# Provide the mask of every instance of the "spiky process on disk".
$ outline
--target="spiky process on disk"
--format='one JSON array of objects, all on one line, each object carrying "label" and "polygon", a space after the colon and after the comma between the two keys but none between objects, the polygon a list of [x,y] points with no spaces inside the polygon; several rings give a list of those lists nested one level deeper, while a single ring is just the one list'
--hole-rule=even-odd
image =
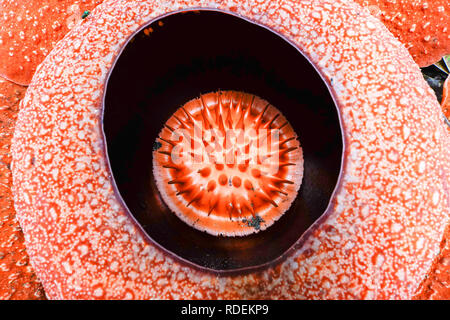
[{"label": "spiky process on disk", "polygon": [[232,91],[203,94],[200,98],[192,100],[176,111],[166,123],[158,138],[160,146],[153,154],[153,169],[158,188],[166,204],[184,221],[195,228],[214,235],[241,236],[264,230],[278,220],[289,207],[296,196],[303,176],[303,159],[302,150],[296,134],[287,120],[276,108],[266,101],[253,95]]}]

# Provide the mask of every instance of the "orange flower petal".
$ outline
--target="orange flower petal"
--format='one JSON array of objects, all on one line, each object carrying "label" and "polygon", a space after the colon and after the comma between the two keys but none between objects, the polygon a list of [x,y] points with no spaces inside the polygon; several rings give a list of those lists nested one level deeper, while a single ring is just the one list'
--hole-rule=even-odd
[{"label": "orange flower petal", "polygon": [[368,8],[372,15],[378,17],[395,36],[406,46],[413,58],[420,67],[428,66],[440,60],[441,57],[450,53],[450,2],[447,0],[423,0],[419,1],[405,0],[355,0],[361,5]]},{"label": "orange flower petal", "polygon": [[0,77],[0,129],[1,133],[0,140],[0,300],[7,299],[44,299],[43,289],[38,280],[29,263],[29,259],[25,249],[23,234],[16,217],[11,189],[12,182],[10,146],[20,102],[23,97],[26,89]]},{"label": "orange flower petal", "polygon": [[84,11],[94,9],[103,0],[49,0],[44,2],[39,0],[20,1],[6,0],[1,2],[0,11],[0,75],[18,84],[28,85],[37,67],[60,39],[80,21]]},{"label": "orange flower petal", "polygon": [[[36,75],[19,116],[12,151],[15,163],[13,170],[17,214],[27,238],[30,255],[49,297],[54,298],[312,298],[377,298],[406,299],[412,297],[430,269],[439,249],[450,214],[448,188],[450,184],[449,139],[436,98],[406,51],[380,23],[352,2],[344,0],[287,1],[249,0],[244,7],[238,0],[217,1],[217,8],[234,11],[283,35],[310,57],[331,89],[340,113],[345,143],[344,166],[341,179],[329,209],[290,253],[275,265],[251,274],[221,277],[201,270],[164,253],[142,233],[112,188],[111,173],[106,163],[101,132],[101,98],[107,73],[129,36],[152,19],[176,9],[211,5],[211,1],[110,1],[99,6],[89,20],[68,35],[48,57]],[[73,72],[75,62],[80,63],[80,55],[87,72]],[[68,85],[77,83],[76,90],[67,95]],[[62,78],[54,71],[67,70]],[[78,128],[76,134],[63,128]],[[31,166],[33,157],[38,161]]]},{"label": "orange flower petal", "polygon": [[445,235],[440,247],[440,254],[435,260],[431,269],[423,283],[421,285],[414,299],[419,300],[450,300],[450,224],[446,230]]}]

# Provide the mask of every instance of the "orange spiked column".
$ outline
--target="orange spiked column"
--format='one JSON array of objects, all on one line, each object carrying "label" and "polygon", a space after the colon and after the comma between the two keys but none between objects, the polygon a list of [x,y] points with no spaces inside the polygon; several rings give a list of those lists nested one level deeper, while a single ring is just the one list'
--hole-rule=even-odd
[{"label": "orange spiked column", "polygon": [[0,9],[1,24],[0,33],[0,76],[20,85],[29,85],[37,66],[41,63],[57,42],[81,21],[98,5],[104,0],[48,0],[44,1],[38,0],[18,1],[6,0],[1,2]]},{"label": "orange spiked column", "polygon": [[200,98],[192,100],[176,111],[166,123],[158,138],[161,147],[153,152],[153,169],[159,191],[166,204],[182,220],[197,229],[214,235],[235,236],[243,236],[266,229],[282,216],[290,206],[296,196],[301,184],[303,173],[303,154],[296,134],[281,112],[266,101],[253,95],[234,91],[203,94]]}]

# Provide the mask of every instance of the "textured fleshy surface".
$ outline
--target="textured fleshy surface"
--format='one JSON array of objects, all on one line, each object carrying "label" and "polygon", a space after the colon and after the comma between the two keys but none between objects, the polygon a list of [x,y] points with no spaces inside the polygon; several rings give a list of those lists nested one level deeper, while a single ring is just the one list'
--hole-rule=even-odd
[{"label": "textured fleshy surface", "polygon": [[[420,288],[419,292],[416,296],[415,299],[432,299],[439,300],[443,299],[448,300],[450,299],[450,225],[448,225],[445,233],[443,242],[442,242],[439,256],[436,259],[426,279]],[[444,82],[443,96],[441,104],[444,114],[450,120],[450,77]],[[449,123],[448,129],[450,132],[450,121]]]},{"label": "textured fleshy surface", "polygon": [[[351,2],[331,0],[271,2],[262,0],[242,2],[229,0],[212,3],[208,1],[107,1],[66,37],[46,59],[33,79],[20,112],[13,145],[13,171],[15,204],[33,266],[41,279],[48,296],[52,298],[367,298],[412,298],[437,255],[449,215],[449,135],[443,123],[439,104],[406,49],[366,10]],[[327,214],[320,219],[286,260],[270,269],[242,276],[218,276],[196,270],[169,257],[149,242],[121,204],[113,188],[110,171],[105,158],[101,125],[101,100],[108,71],[128,36],[149,20],[170,11],[193,6],[198,7],[215,7],[244,15],[281,33],[305,52],[318,67],[333,91],[342,120],[346,146],[342,179]]]},{"label": "textured fleshy surface", "polygon": [[394,35],[404,44],[420,67],[428,66],[440,60],[441,57],[450,53],[450,2],[447,0],[355,0],[361,5],[366,7],[370,10],[371,14],[379,18]]},{"label": "textured fleshy surface", "polygon": [[234,91],[208,93],[188,102],[168,119],[159,135],[161,147],[153,151],[153,170],[158,189],[165,202],[178,217],[196,229],[215,235],[241,236],[265,230],[278,220],[291,205],[300,187],[303,176],[303,154],[294,129],[276,107],[257,96]]},{"label": "textured fleshy surface", "polygon": [[29,0],[25,1],[9,0],[0,0],[0,62],[0,75],[16,83],[23,85],[28,85],[37,67],[44,59],[58,41],[81,20],[84,11],[90,11],[103,1],[101,0]]},{"label": "textured fleshy surface", "polygon": [[450,225],[448,225],[446,231],[443,242],[442,242],[439,256],[435,260],[431,269],[423,283],[421,285],[414,299],[423,300],[450,300]]},{"label": "textured fleshy surface", "polygon": [[11,190],[12,180],[12,176],[10,167],[11,163],[11,156],[10,149],[15,123],[19,109],[19,102],[23,98],[26,88],[15,84],[0,77],[0,191],[0,300],[7,299],[40,299],[44,298],[43,289],[29,263],[29,259],[25,247],[23,234],[16,218],[16,214],[13,203],[13,198]]}]

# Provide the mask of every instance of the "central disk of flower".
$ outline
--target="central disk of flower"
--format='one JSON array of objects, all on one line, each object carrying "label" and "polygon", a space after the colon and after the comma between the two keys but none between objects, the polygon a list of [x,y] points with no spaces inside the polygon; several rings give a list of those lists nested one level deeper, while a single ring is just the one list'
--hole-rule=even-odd
[{"label": "central disk of flower", "polygon": [[190,101],[176,111],[167,122],[157,138],[153,155],[153,170],[158,189],[165,203],[178,217],[193,227],[214,235],[235,236],[247,235],[267,228],[280,218],[289,207],[296,196],[301,184],[303,173],[303,155],[297,136],[288,121],[276,108],[257,96],[235,91],[226,91],[205,94],[196,99]]}]

